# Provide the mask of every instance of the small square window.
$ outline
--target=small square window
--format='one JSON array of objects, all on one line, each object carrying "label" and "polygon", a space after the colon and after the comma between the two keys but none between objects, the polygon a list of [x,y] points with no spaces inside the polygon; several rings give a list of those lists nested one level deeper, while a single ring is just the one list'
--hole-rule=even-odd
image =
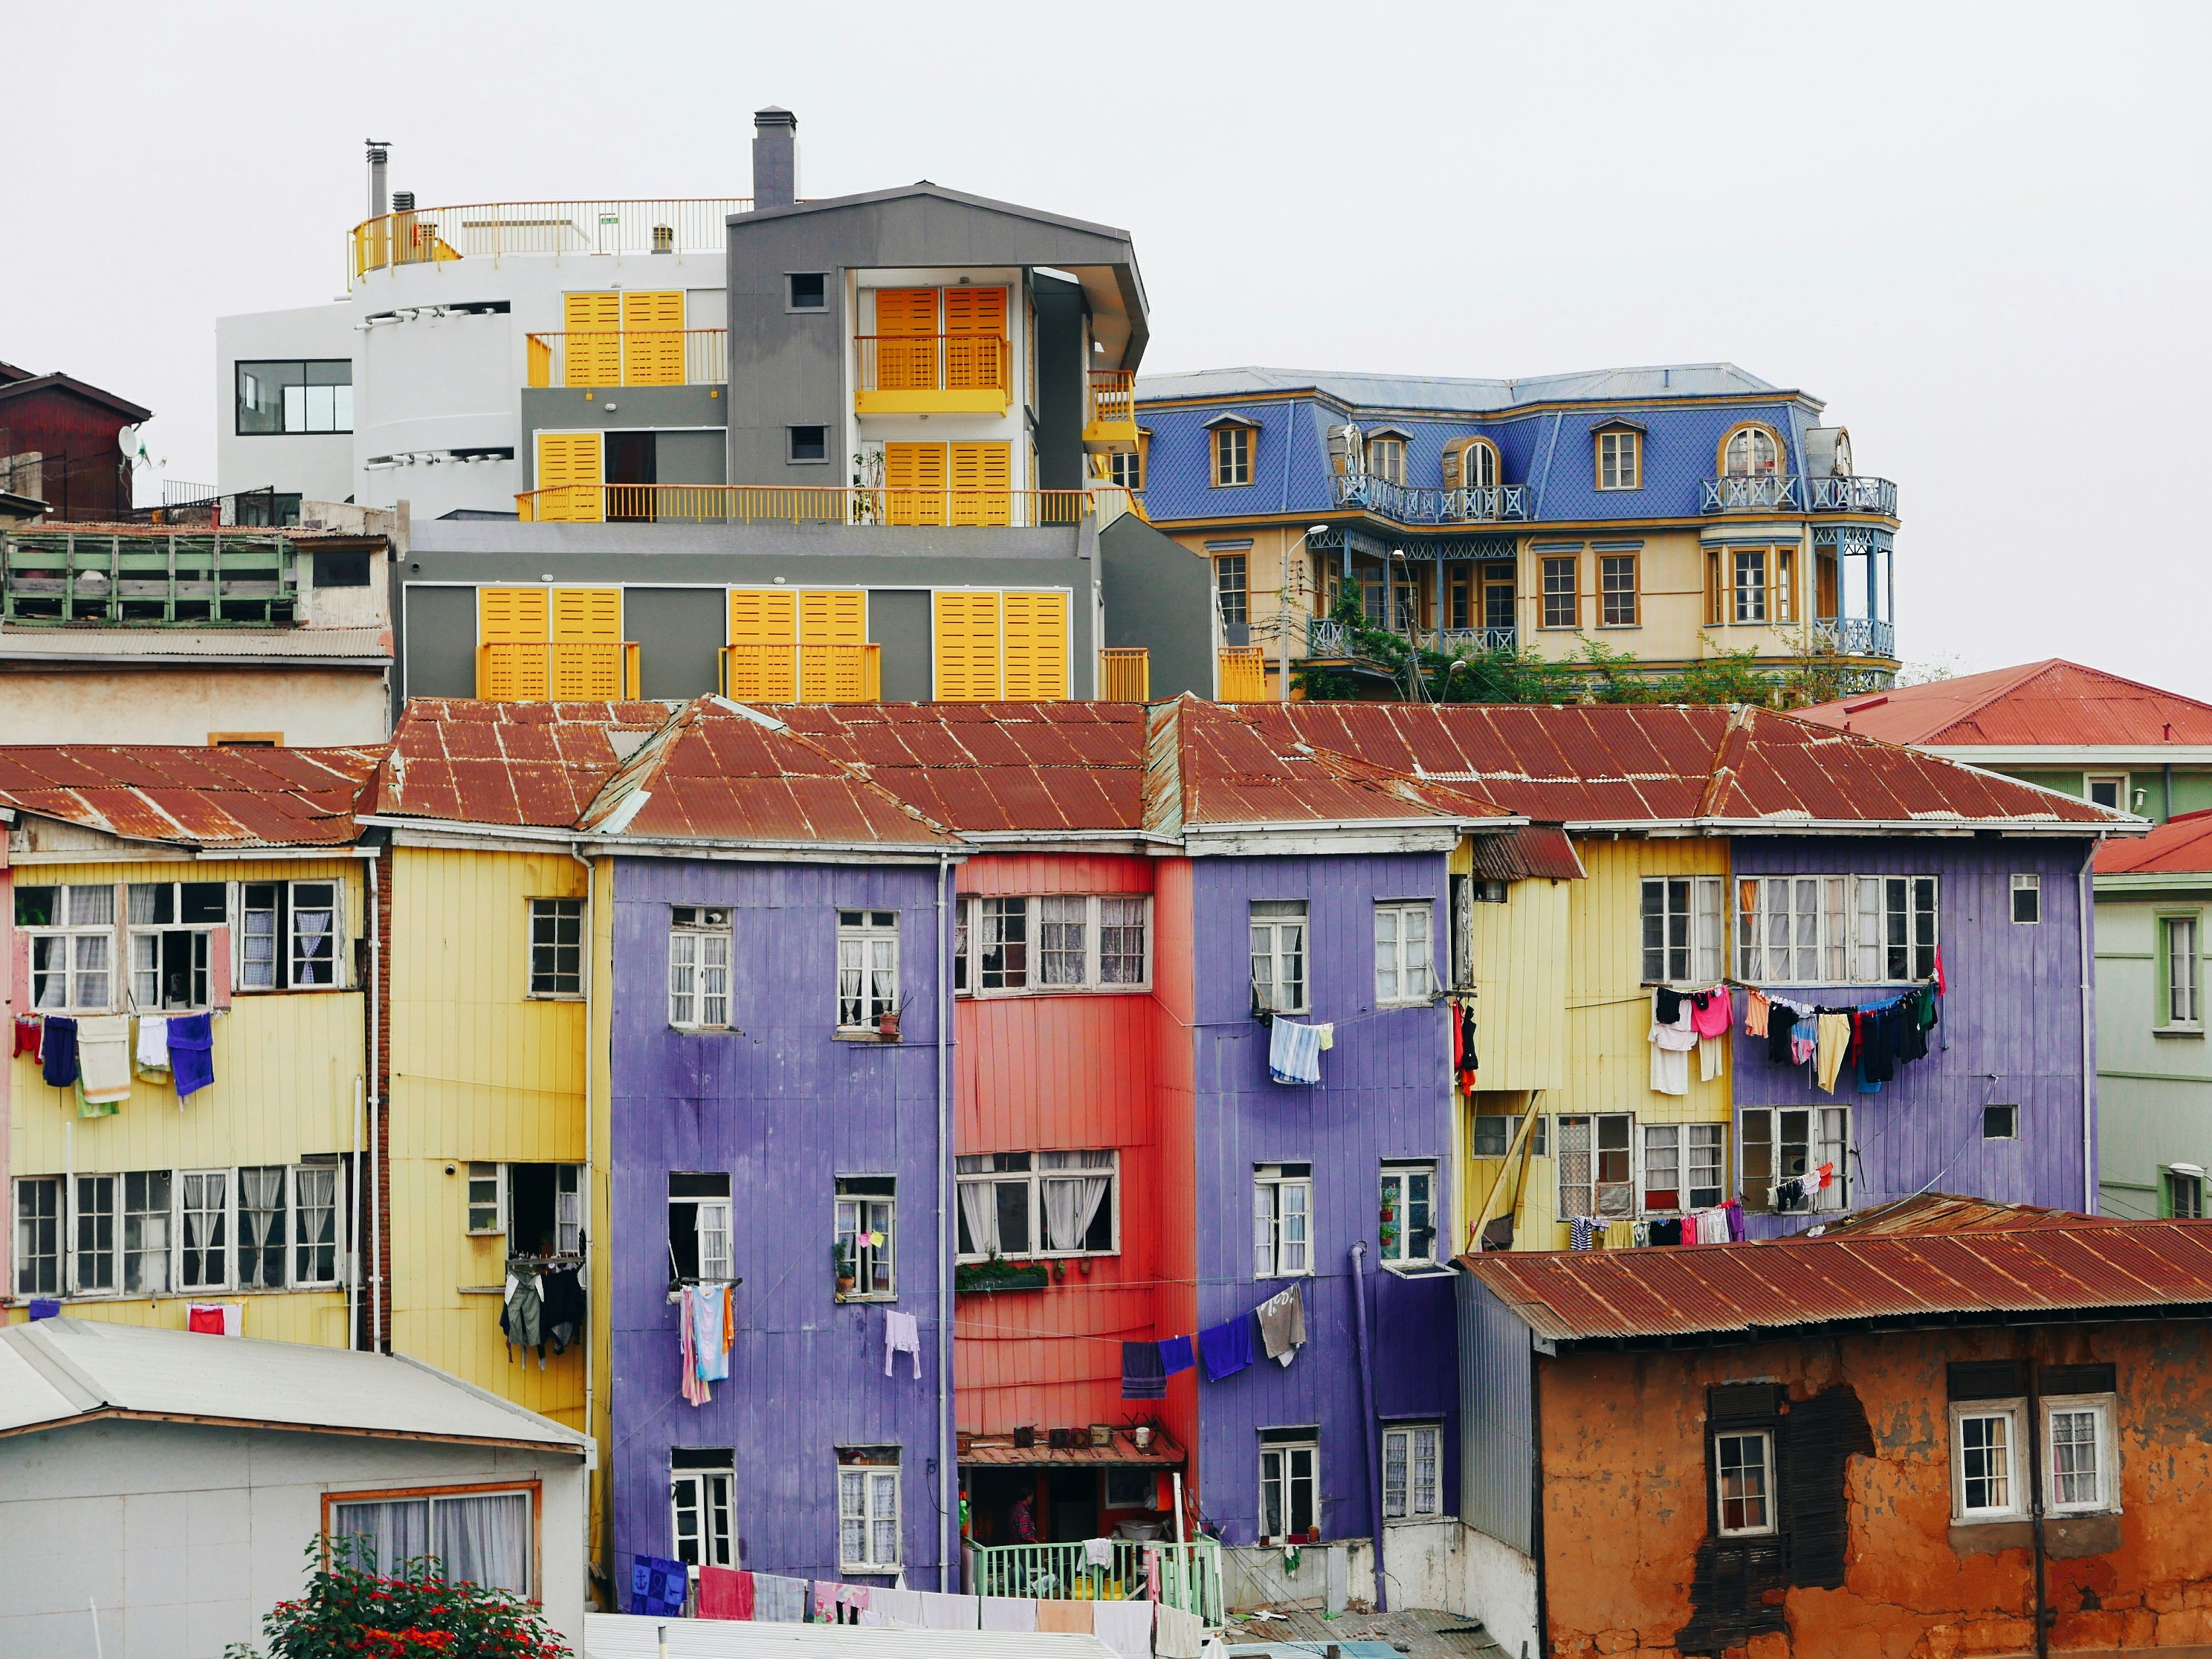
[{"label": "small square window", "polygon": [[787,459],[793,464],[823,464],[828,461],[828,428],[824,425],[793,425],[787,428],[788,441]]},{"label": "small square window", "polygon": [[1509,1151],[1515,1120],[1504,1115],[1481,1114],[1474,1117],[1471,1155],[1476,1158],[1504,1158]]},{"label": "small square window", "polygon": [[1984,1139],[2015,1139],[2019,1138],[2019,1108],[2014,1104],[1993,1104],[1984,1106],[1982,1134]]},{"label": "small square window", "polygon": [[2015,873],[2010,878],[2011,919],[2014,924],[2035,924],[2040,921],[2039,896],[2039,875],[2035,873]]},{"label": "small square window", "polygon": [[827,309],[827,280],[825,272],[789,273],[787,278],[787,309],[793,311],[823,311]]}]

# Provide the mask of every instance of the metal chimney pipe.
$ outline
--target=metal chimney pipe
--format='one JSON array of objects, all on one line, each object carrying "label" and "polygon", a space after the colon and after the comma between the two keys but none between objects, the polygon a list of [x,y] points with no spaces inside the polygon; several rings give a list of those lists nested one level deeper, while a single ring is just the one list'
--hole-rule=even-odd
[{"label": "metal chimney pipe", "polygon": [[368,167],[368,217],[374,219],[384,216],[387,210],[386,183],[389,145],[381,141],[366,140]]},{"label": "metal chimney pipe", "polygon": [[792,206],[796,201],[796,116],[790,112],[773,106],[756,112],[752,161],[754,207],[758,210]]},{"label": "metal chimney pipe", "polygon": [[397,213],[412,213],[416,206],[415,194],[411,191],[396,192],[392,199],[392,210]]}]

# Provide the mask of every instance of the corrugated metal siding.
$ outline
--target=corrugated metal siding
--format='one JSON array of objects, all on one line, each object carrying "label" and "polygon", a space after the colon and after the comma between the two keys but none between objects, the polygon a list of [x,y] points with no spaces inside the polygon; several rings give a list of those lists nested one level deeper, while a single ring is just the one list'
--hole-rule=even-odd
[{"label": "corrugated metal siding", "polygon": [[1526,1555],[1534,1555],[1534,1433],[1532,1345],[1529,1330],[1486,1285],[1463,1273],[1456,1276],[1461,1448],[1461,1517],[1468,1524]]},{"label": "corrugated metal siding", "polygon": [[1004,896],[1091,893],[1113,895],[1147,894],[1153,890],[1156,860],[1142,857],[1106,854],[990,853],[970,858],[957,868],[957,890],[962,896]]},{"label": "corrugated metal siding", "polygon": [[1504,904],[1475,903],[1470,906],[1478,1027],[1479,1089],[1559,1089],[1564,1082],[1567,1057],[1566,973],[1569,917],[1582,884],[1530,878],[1509,884]]},{"label": "corrugated metal siding", "polygon": [[[1195,1083],[1198,1008],[1195,971],[1195,885],[1192,860],[1163,859],[1155,862],[1155,1002],[1162,1018],[1155,1049],[1155,1097],[1161,1149],[1158,1320],[1165,1334],[1199,1330],[1198,1194]],[[1188,1484],[1194,1500],[1204,1467],[1200,1438],[1199,1374],[1195,1369],[1170,1379],[1161,1413],[1166,1427],[1190,1456]]]}]

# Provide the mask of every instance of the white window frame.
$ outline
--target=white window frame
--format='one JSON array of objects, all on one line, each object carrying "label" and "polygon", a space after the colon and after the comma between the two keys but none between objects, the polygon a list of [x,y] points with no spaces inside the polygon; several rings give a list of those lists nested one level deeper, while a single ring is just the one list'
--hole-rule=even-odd
[{"label": "white window frame", "polygon": [[1850,879],[1841,875],[1792,874],[1737,878],[1735,918],[1737,979],[1763,984],[1836,985],[1851,982]]},{"label": "white window frame", "polygon": [[1370,437],[1364,443],[1366,470],[1369,476],[1387,483],[1401,485],[1406,482],[1407,447],[1405,440],[1393,436]]},{"label": "white window frame", "polygon": [[[1035,942],[1031,935],[1031,903],[1027,896],[998,895],[976,899],[975,921],[969,933],[973,959],[969,989],[975,995],[1018,993],[1029,988]],[[998,965],[991,966],[988,958],[996,952]]]},{"label": "white window frame", "polygon": [[[89,1297],[113,1297],[121,1295],[123,1176],[121,1173],[78,1172],[69,1180],[69,1282],[72,1295]],[[87,1255],[106,1259],[106,1283],[87,1284],[83,1264]],[[87,1189],[97,1190],[105,1182],[106,1206],[87,1206]],[[107,1224],[106,1248],[97,1245],[97,1224],[104,1214]],[[95,1243],[91,1250],[85,1249],[85,1230],[88,1223],[94,1226]]]},{"label": "white window frame", "polygon": [[[2047,1512],[2057,1515],[2087,1515],[2119,1512],[2121,1506],[2114,1395],[2047,1395],[2040,1399]],[[2057,1432],[2059,1416],[2087,1413],[2094,1418],[2096,1491],[2089,1498],[2066,1499],[2063,1495],[2065,1476],[2060,1470]]]},{"label": "white window frame", "polygon": [[2130,787],[2131,774],[2091,773],[2084,775],[2082,799],[2093,804],[2103,805],[2096,799],[2097,785],[2108,784],[2112,787],[2114,799],[2111,805],[2114,810],[2128,812],[2132,797]]},{"label": "white window frame", "polygon": [[[1475,1158],[1502,1158],[1509,1155],[1522,1114],[1478,1112],[1474,1115],[1469,1133],[1469,1157]],[[1495,1122],[1502,1126],[1502,1133],[1496,1137],[1498,1143],[1495,1150],[1485,1150],[1480,1126],[1486,1122]]]},{"label": "white window frame", "polygon": [[[490,1484],[428,1492],[381,1490],[328,1492],[329,1514],[333,1533],[337,1533],[338,1509],[353,1504],[425,1504],[427,1535],[434,1547],[439,1533],[435,1506],[444,1503],[498,1497],[523,1498],[522,1513],[526,1516],[524,1562],[527,1583],[519,1593],[533,1601],[542,1597],[540,1556],[543,1546],[538,1504],[529,1488],[507,1485]],[[380,1571],[389,1571],[388,1564],[379,1563]]]},{"label": "white window frame", "polygon": [[[288,1234],[287,1289],[331,1289],[343,1284],[347,1264],[346,1189],[343,1165],[333,1161],[292,1164],[287,1174],[289,1224]],[[301,1267],[306,1253],[323,1249],[321,1241],[308,1241],[305,1237],[304,1218],[307,1209],[303,1188],[319,1185],[325,1176],[330,1182],[331,1269],[327,1275],[307,1276]]]},{"label": "white window frame", "polygon": [[[673,1029],[687,1030],[718,1030],[730,1028],[733,931],[731,910],[725,907],[672,906],[669,930],[669,1024]],[[720,989],[714,991],[717,972]]]},{"label": "white window frame", "polygon": [[[959,1252],[955,1260],[963,1263],[981,1262],[1000,1255],[1023,1261],[1112,1256],[1121,1253],[1120,1202],[1122,1194],[1118,1150],[1109,1149],[1076,1150],[960,1155],[957,1179],[958,1188],[991,1188],[991,1238],[983,1249]],[[1107,1249],[1054,1249],[1049,1244],[1044,1188],[1052,1182],[1102,1176],[1109,1182],[1102,1208],[1109,1218],[1110,1243]],[[1021,1187],[1030,1247],[1009,1252],[998,1249],[998,1188],[1002,1186]],[[1026,1159],[1025,1168],[1000,1170],[996,1164],[1002,1158]],[[1085,1160],[1048,1164],[1047,1159]],[[966,1206],[961,1207],[961,1221],[966,1221]],[[976,1243],[970,1225],[970,1243]]]},{"label": "white window frame", "polygon": [[1213,488],[1237,488],[1248,486],[1253,482],[1256,428],[1243,423],[1226,422],[1214,428],[1211,471]]},{"label": "white window frame", "polygon": [[[528,956],[526,962],[527,999],[544,1000],[581,1000],[585,991],[587,902],[577,897],[533,897],[527,901]],[[575,989],[569,990],[539,985],[538,951],[552,951],[552,967],[544,978],[554,982],[564,976],[559,964],[564,953],[574,951]],[[564,942],[560,937],[564,922],[574,926],[576,936],[573,944]],[[549,936],[540,939],[541,927]]]},{"label": "white window frame", "polygon": [[[2010,920],[2016,925],[2039,925],[2041,921],[2039,872],[2015,872],[2010,876]],[[2028,896],[2028,907],[2033,914],[2023,917],[2021,914],[2022,895]]]},{"label": "white window frame", "polygon": [[[1782,1139],[1784,1114],[1802,1111],[1809,1114],[1807,1125],[1805,1168],[1800,1174],[1815,1170],[1824,1161],[1835,1163],[1834,1181],[1815,1195],[1808,1209],[1784,1211],[1770,1207],[1759,1212],[1797,1214],[1838,1212],[1848,1208],[1850,1132],[1849,1106],[1808,1104],[1802,1106],[1748,1107],[1738,1108],[1738,1172],[1740,1183],[1749,1183],[1744,1156],[1752,1139],[1747,1129],[1753,1117],[1765,1117],[1774,1170],[1769,1179],[1771,1188],[1796,1176],[1783,1170],[1783,1146],[1799,1143]],[[1751,1194],[1747,1191],[1747,1209]]]},{"label": "white window frame", "polygon": [[[215,984],[215,931],[228,926],[233,885],[223,882],[192,883],[173,882],[126,883],[124,902],[125,936],[123,973],[127,1007],[137,1012],[188,1012],[211,1007]],[[181,888],[187,884],[217,888],[223,892],[223,915],[221,921],[192,922],[174,919],[168,922],[133,921],[130,915],[135,894],[148,890],[168,889],[172,918],[181,918],[183,904]],[[182,1002],[167,1002],[161,994],[160,955],[161,938],[171,933],[189,934],[192,939],[192,994]],[[149,970],[154,975],[154,995],[149,999],[140,995],[140,975]],[[150,970],[139,966],[142,940],[151,945],[155,959]]]},{"label": "white window frame", "polygon": [[[236,1217],[235,1206],[239,1184],[235,1168],[179,1170],[172,1187],[176,1220],[173,1230],[176,1255],[175,1282],[178,1294],[190,1296],[230,1289],[235,1279]],[[211,1217],[220,1236],[217,1243],[194,1247],[190,1243],[189,1218],[196,1215]],[[188,1282],[185,1273],[187,1254],[204,1259],[211,1251],[220,1276],[198,1283]],[[193,1182],[220,1182],[220,1202],[214,1207],[189,1202]]]},{"label": "white window frame", "polygon": [[[1853,982],[1865,984],[1907,984],[1921,982],[1933,976],[1935,957],[1940,949],[1942,883],[1935,874],[1855,876]],[[1889,940],[1891,918],[1899,918],[1907,936],[1902,945]],[[1903,972],[1890,972],[1890,952],[1904,951]],[[1917,939],[1922,915],[1927,917],[1926,940]]]},{"label": "white window frame", "polygon": [[1729,550],[1730,607],[1729,611],[1731,625],[1766,625],[1769,617],[1767,549],[1736,547]]},{"label": "white window frame", "polygon": [[[505,1165],[495,1162],[471,1161],[465,1167],[465,1231],[472,1237],[503,1236],[507,1231],[507,1181]],[[489,1183],[489,1200],[487,1203],[483,1196],[485,1183]],[[488,1212],[489,1224],[479,1224]]]},{"label": "white window frame", "polygon": [[[836,1510],[838,1518],[840,1570],[844,1573],[873,1576],[902,1571],[903,1534],[901,1504],[901,1465],[848,1461],[841,1455],[837,1468]],[[847,1522],[857,1520],[860,1522],[863,1554],[856,1559],[847,1552]],[[890,1523],[894,1545],[888,1559],[882,1559],[878,1528],[886,1519]],[[857,1506],[848,1504],[848,1497],[856,1485],[860,1501]]]},{"label": "white window frame", "polygon": [[[288,1287],[294,1238],[291,1172],[287,1166],[271,1164],[236,1167],[232,1183],[232,1243],[234,1278],[241,1290],[274,1291]],[[248,1208],[244,1200],[244,1175],[250,1170],[258,1173],[278,1171],[275,1208],[263,1212],[283,1226],[283,1243],[278,1246],[277,1283],[246,1284],[244,1270],[244,1227]],[[265,1232],[252,1251],[257,1257],[265,1257],[270,1249]]]},{"label": "white window frame", "polygon": [[[1443,1514],[1443,1431],[1440,1424],[1411,1424],[1384,1426],[1382,1437],[1383,1520],[1421,1520]],[[1428,1483],[1424,1486],[1421,1474],[1425,1466]]]},{"label": "white window frame", "polygon": [[[1725,958],[1724,878],[1717,875],[1643,877],[1640,887],[1639,969],[1641,984],[1711,986],[1723,978]],[[1680,975],[1671,971],[1679,965],[1689,971]],[[1656,911],[1652,906],[1655,891],[1661,903]],[[1658,923],[1657,943],[1654,944],[1654,922]]]},{"label": "white window frame", "polygon": [[[238,902],[228,910],[238,918],[234,937],[233,990],[236,994],[256,994],[344,990],[350,988],[348,921],[349,883],[342,877],[330,877],[239,884]],[[330,889],[329,903],[307,906],[309,913],[330,912],[329,980],[303,983],[301,977],[303,964],[312,959],[302,951],[307,938],[300,928],[301,889]],[[274,905],[249,905],[247,896],[253,889],[279,889],[279,902]],[[252,945],[265,939],[269,952],[264,963],[251,960]],[[267,932],[257,934],[253,921],[267,916]]]},{"label": "white window frame", "polygon": [[[1773,1430],[1760,1428],[1734,1428],[1717,1425],[1712,1431],[1715,1531],[1722,1537],[1771,1536],[1778,1529]],[[1747,1517],[1736,1525],[1729,1524],[1728,1506],[1732,1500],[1727,1488],[1730,1468],[1741,1470],[1757,1469],[1760,1491],[1737,1494],[1733,1501],[1747,1504],[1756,1498],[1762,1517],[1755,1523]],[[1728,1443],[1756,1443],[1759,1462],[1755,1465],[1741,1460],[1732,1466],[1723,1461],[1723,1446]]]},{"label": "white window frame", "polygon": [[[1963,1524],[2010,1522],[2026,1518],[2028,1513],[2028,1476],[2021,1457],[2022,1433],[2026,1414],[2025,1399],[1952,1401],[1948,1413],[1954,1522]],[[2001,1505],[1968,1507],[1964,1424],[1968,1420],[1997,1419],[2005,1422],[2005,1502]]]},{"label": "white window frame", "polygon": [[[897,1204],[895,1186],[892,1194],[836,1194],[832,1236],[838,1244],[849,1244],[846,1258],[854,1270],[855,1287],[842,1297],[847,1301],[891,1302],[897,1300]],[[871,1238],[879,1231],[884,1241],[880,1246],[861,1242],[864,1235]]]},{"label": "white window frame", "polygon": [[1641,434],[1629,429],[1598,432],[1597,472],[1597,489],[1602,491],[1635,489],[1640,488],[1641,475],[1640,459]]},{"label": "white window frame", "polygon": [[[40,1013],[82,1014],[106,1012],[121,1006],[130,969],[123,945],[117,883],[25,883],[23,886],[49,886],[56,892],[60,921],[40,925],[19,925],[18,931],[28,935],[32,1006]],[[105,894],[106,917],[77,921],[79,907],[95,909],[93,896]],[[97,1002],[81,997],[96,975],[105,990]],[[61,981],[59,999],[51,994],[57,973]],[[57,943],[64,959],[58,969],[52,959]],[[95,956],[104,959],[99,966],[88,965],[84,958]],[[46,945],[46,963],[40,965],[41,945]]]},{"label": "white window frame", "polygon": [[[1314,1183],[1310,1166],[1255,1165],[1254,1178],[1255,1280],[1311,1277],[1314,1273]],[[1302,1175],[1285,1173],[1291,1167],[1305,1168],[1309,1172]]]},{"label": "white window frame", "polygon": [[[1263,1442],[1260,1447],[1258,1522],[1264,1544],[1280,1545],[1294,1536],[1303,1536],[1304,1528],[1294,1534],[1288,1527],[1297,1510],[1296,1490],[1303,1485],[1308,1491],[1307,1507],[1311,1526],[1317,1529],[1322,1526],[1318,1437],[1309,1439]],[[1266,1529],[1271,1485],[1277,1489],[1278,1517],[1285,1529],[1270,1534]],[[1306,1460],[1304,1474],[1297,1473],[1295,1462],[1301,1453]]]},{"label": "white window frame", "polygon": [[1432,1000],[1436,987],[1433,929],[1435,906],[1433,900],[1377,902],[1374,907],[1376,997],[1377,1006],[1425,1006]]},{"label": "white window frame", "polygon": [[[1305,900],[1257,900],[1250,902],[1248,921],[1255,1002],[1272,1012],[1301,1015],[1308,1011],[1310,994],[1311,961],[1309,904]],[[1294,978],[1285,969],[1295,962],[1297,970]]]},{"label": "white window frame", "polygon": [[[732,1468],[671,1468],[671,1545],[675,1559],[684,1561],[695,1579],[701,1566],[736,1567]],[[684,1524],[687,1509],[693,1520],[693,1536],[686,1540]]]},{"label": "white window frame", "polygon": [[2154,922],[2157,949],[2156,974],[2161,1005],[2160,1020],[2154,1030],[2191,1033],[2203,1030],[2203,968],[2201,912],[2178,911],[2158,914]]},{"label": "white window frame", "polygon": [[[67,1178],[60,1175],[16,1177],[10,1184],[14,1279],[9,1293],[19,1298],[61,1297],[65,1287],[69,1240],[65,1185]],[[51,1211],[36,1216],[26,1214],[24,1192],[27,1187],[45,1188],[52,1194]],[[42,1224],[52,1227],[52,1248],[49,1252],[33,1249],[33,1229]],[[26,1283],[26,1273],[36,1262],[51,1263],[51,1284]]]},{"label": "white window frame", "polygon": [[[2170,1218],[2199,1219],[2204,1217],[2204,1179],[2203,1176],[2173,1170],[2169,1166],[2161,1168],[2160,1173],[2165,1183],[2166,1211]],[[2191,1200],[2185,1207],[2180,1200],[2185,1182]]]},{"label": "white window frame", "polygon": [[875,1031],[881,1014],[896,1015],[900,1010],[898,913],[896,909],[840,908],[836,935],[836,1029],[845,1031]]},{"label": "white window frame", "polygon": [[[1723,476],[1732,478],[1755,478],[1777,477],[1781,470],[1782,445],[1773,430],[1759,424],[1744,424],[1731,431],[1725,441],[1723,457]],[[1763,441],[1765,453],[1759,451]]]},{"label": "white window frame", "polygon": [[[1557,1218],[1563,1222],[1581,1215],[1603,1222],[1632,1219],[1637,1212],[1638,1187],[1637,1164],[1638,1140],[1634,1115],[1625,1113],[1557,1114],[1557,1140],[1554,1158],[1557,1184]],[[1624,1172],[1620,1179],[1601,1180],[1601,1154],[1617,1152],[1623,1157]],[[1615,1126],[1626,1138],[1621,1146],[1608,1146],[1601,1144]],[[1587,1160],[1577,1166],[1577,1158]],[[1578,1139],[1585,1144],[1570,1145]]]},{"label": "white window frame", "polygon": [[[1642,1161],[1637,1181],[1639,1212],[1648,1216],[1673,1216],[1718,1206],[1726,1194],[1726,1170],[1723,1127],[1717,1123],[1644,1123],[1636,1149]],[[1671,1206],[1654,1205],[1652,1193],[1663,1190],[1654,1173],[1671,1161],[1674,1172],[1676,1203]],[[1701,1186],[1695,1178],[1701,1167],[1711,1171],[1711,1180]],[[1697,1201],[1702,1194],[1707,1201]]]},{"label": "white window frame", "polygon": [[[1150,894],[1001,894],[960,900],[956,933],[955,988],[961,995],[984,996],[1143,994],[1152,988],[1153,925]],[[1078,929],[1076,979],[1048,981],[1048,950],[1060,958],[1069,955],[1067,929]],[[1109,929],[1122,945],[1131,927],[1138,931],[1138,978],[1108,978],[1108,971],[1125,972],[1130,954],[1125,948],[1109,954],[1105,947]],[[1020,962],[1011,967],[1002,958],[1005,945],[1018,946]],[[987,969],[985,952],[1001,953],[1000,967]],[[1064,973],[1067,965],[1063,959],[1053,966]],[[1007,939],[1005,934],[1018,930],[1018,939]]]},{"label": "white window frame", "polygon": [[[1439,1214],[1437,1168],[1432,1161],[1386,1162],[1381,1170],[1378,1226],[1395,1227],[1395,1237],[1378,1243],[1377,1259],[1385,1268],[1425,1267],[1434,1265],[1436,1243],[1444,1230],[1437,1224]],[[1424,1200],[1428,1217],[1426,1249],[1419,1255],[1409,1252],[1413,1183],[1423,1178],[1428,1182]],[[1387,1222],[1380,1220],[1381,1206],[1393,1209],[1395,1218]]]}]

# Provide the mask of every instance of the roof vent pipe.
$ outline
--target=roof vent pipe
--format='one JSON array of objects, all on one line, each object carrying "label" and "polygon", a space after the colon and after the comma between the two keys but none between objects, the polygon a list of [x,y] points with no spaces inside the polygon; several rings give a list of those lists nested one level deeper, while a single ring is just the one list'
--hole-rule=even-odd
[{"label": "roof vent pipe", "polygon": [[756,112],[752,161],[754,208],[759,210],[792,206],[796,201],[796,117],[790,112],[773,106]]},{"label": "roof vent pipe", "polygon": [[368,218],[381,218],[386,212],[386,182],[389,145],[382,142],[371,140],[366,141],[368,167]]},{"label": "roof vent pipe", "polygon": [[392,199],[392,210],[395,213],[412,213],[416,205],[415,193],[410,191],[395,192]]}]

